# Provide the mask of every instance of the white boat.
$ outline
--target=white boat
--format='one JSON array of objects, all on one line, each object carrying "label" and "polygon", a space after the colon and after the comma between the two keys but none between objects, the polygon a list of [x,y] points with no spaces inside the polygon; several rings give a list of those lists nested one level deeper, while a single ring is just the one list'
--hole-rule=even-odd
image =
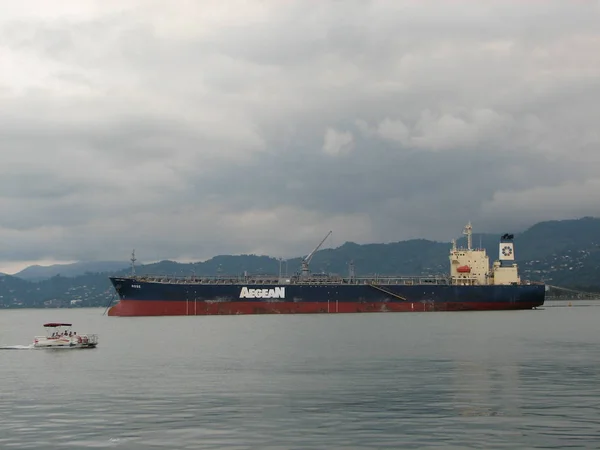
[{"label": "white boat", "polygon": [[71,330],[72,324],[64,323],[56,323],[47,323],[43,325],[46,330],[47,336],[35,336],[33,347],[36,348],[56,349],[63,348],[95,348],[98,344],[98,336],[95,334],[79,334]]}]

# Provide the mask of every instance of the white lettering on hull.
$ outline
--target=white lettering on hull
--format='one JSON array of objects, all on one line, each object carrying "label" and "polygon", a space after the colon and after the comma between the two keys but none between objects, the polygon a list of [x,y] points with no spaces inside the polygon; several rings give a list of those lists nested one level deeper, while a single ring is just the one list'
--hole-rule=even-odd
[{"label": "white lettering on hull", "polygon": [[265,298],[267,299],[271,298],[280,299],[285,299],[285,287],[277,287],[270,289],[256,289],[252,288],[242,287],[239,298]]}]

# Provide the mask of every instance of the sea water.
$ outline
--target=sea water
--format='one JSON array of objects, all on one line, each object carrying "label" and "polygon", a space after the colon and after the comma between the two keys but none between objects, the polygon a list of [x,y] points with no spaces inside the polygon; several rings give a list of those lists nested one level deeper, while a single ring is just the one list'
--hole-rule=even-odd
[{"label": "sea water", "polygon": [[[541,310],[502,312],[450,312],[131,318],[103,316],[104,309],[1,310],[0,315],[0,347],[17,351],[0,351],[0,448],[245,449],[511,448],[599,448],[600,440],[600,302],[548,304]],[[50,321],[72,321],[75,332],[99,334],[99,348],[70,350],[34,350],[29,347],[35,335],[43,334],[42,323]]]}]

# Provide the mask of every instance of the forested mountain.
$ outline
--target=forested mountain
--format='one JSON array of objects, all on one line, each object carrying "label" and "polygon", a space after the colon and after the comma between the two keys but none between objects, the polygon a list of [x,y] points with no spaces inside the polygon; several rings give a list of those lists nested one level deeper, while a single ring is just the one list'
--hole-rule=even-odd
[{"label": "forested mountain", "polygon": [[90,273],[99,273],[116,271],[124,268],[130,265],[126,262],[120,261],[100,261],[98,262],[93,261],[89,262],[78,262],[70,264],[57,264],[48,266],[32,265],[15,274],[15,276],[25,280],[34,281],[39,281],[50,278],[57,275],[68,277],[73,277]]},{"label": "forested mountain", "polygon": [[[588,217],[576,220],[550,221],[539,223],[521,233],[515,234],[516,255],[522,279],[545,282],[551,285],[584,290],[600,291],[600,219]],[[105,306],[115,295],[108,279],[109,274],[128,274],[131,269],[125,268],[127,263],[101,262],[97,263],[77,263],[73,265],[48,268],[43,272],[38,268],[21,272],[23,276],[39,278],[45,273],[55,275],[38,281],[25,280],[18,276],[0,276],[0,307]],[[349,262],[353,261],[357,275],[417,275],[446,274],[449,266],[448,255],[451,243],[430,241],[421,239],[384,244],[359,244],[348,242],[337,248],[318,251],[311,261],[311,271],[347,275]],[[180,263],[169,261],[137,266],[136,274],[165,274],[189,276],[198,275],[279,273],[281,266],[282,273],[293,274],[300,269],[301,257],[282,262],[275,258],[255,255],[221,255],[200,263]],[[494,234],[473,234],[473,245],[485,247],[491,260],[497,259],[499,235]],[[92,271],[93,267],[110,268],[102,272]],[[465,245],[464,238],[460,238],[458,245]]]}]

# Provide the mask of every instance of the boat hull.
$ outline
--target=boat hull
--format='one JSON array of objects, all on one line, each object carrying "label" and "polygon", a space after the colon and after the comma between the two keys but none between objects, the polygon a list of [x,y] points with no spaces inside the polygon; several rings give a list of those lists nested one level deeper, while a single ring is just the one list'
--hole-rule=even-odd
[{"label": "boat hull", "polygon": [[92,344],[86,345],[80,344],[76,344],[70,343],[72,344],[49,345],[41,344],[34,344],[33,347],[37,349],[79,349],[96,348],[98,344]]},{"label": "boat hull", "polygon": [[37,349],[75,349],[96,348],[98,344],[98,339],[96,335],[80,335],[82,336],[77,336],[56,338],[40,336],[35,336],[33,347]]},{"label": "boat hull", "polygon": [[545,296],[545,285],[466,286],[446,285],[395,285],[375,286],[364,284],[299,284],[277,285],[211,284],[145,282],[132,278],[110,278],[121,300],[107,312],[109,316],[158,316],[205,315],[274,314],[356,313],[379,312],[472,311],[499,310],[522,310],[535,308],[543,305]]}]

